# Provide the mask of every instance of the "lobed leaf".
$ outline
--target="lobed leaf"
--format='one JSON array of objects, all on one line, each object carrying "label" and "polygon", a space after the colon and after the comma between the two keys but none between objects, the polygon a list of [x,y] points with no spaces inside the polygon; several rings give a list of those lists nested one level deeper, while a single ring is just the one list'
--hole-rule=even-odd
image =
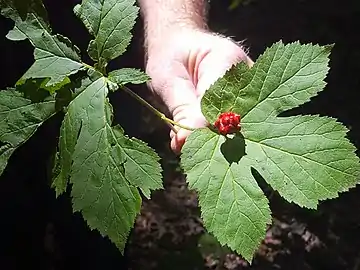
[{"label": "lobed leaf", "polygon": [[14,0],[0,0],[0,6],[2,15],[13,20],[15,23],[14,29],[10,31],[7,37],[14,41],[28,39],[35,48],[34,56],[35,61],[28,71],[23,75],[22,79],[39,78],[50,78],[46,85],[51,86],[61,82],[68,76],[75,73],[84,68],[81,62],[79,49],[75,46],[66,38],[60,35],[52,35],[51,30],[46,17],[46,11],[41,1],[35,0],[26,1]]},{"label": "lobed leaf", "polygon": [[[309,44],[301,45],[298,41],[287,45],[278,42],[265,51],[250,69],[243,62],[233,67],[221,78],[216,81],[205,94],[201,101],[202,111],[209,122],[213,123],[222,112],[231,111],[241,115],[241,134],[245,144],[229,144],[227,152],[223,151],[225,143],[233,140],[230,135],[226,138],[210,130],[194,132],[194,135],[188,137],[183,148],[181,160],[191,188],[195,188],[199,193],[202,215],[208,220],[205,224],[223,244],[227,244],[250,261],[257,242],[240,242],[240,237],[235,241],[233,231],[229,230],[224,220],[237,221],[241,213],[249,208],[249,202],[239,200],[237,212],[228,210],[235,202],[218,182],[226,186],[224,173],[226,166],[225,160],[235,162],[230,165],[233,181],[252,187],[255,180],[249,173],[250,168],[257,170],[267,183],[289,202],[293,202],[303,207],[316,208],[320,200],[335,198],[341,192],[347,191],[358,183],[360,174],[360,164],[355,152],[355,148],[346,137],[347,129],[333,118],[312,116],[277,117],[280,113],[300,105],[308,101],[324,88],[331,46],[322,46]],[[268,218],[257,219],[257,213],[248,212],[249,220],[260,220],[260,226],[264,229]],[[239,233],[245,235],[250,232],[247,226],[238,223]],[[258,230],[257,240],[265,236],[265,230]],[[221,211],[211,202],[221,200]],[[264,194],[259,194],[258,200],[266,198]],[[222,218],[212,218],[217,212]]]},{"label": "lobed leaf", "polygon": [[131,32],[138,14],[139,7],[134,6],[136,0],[82,0],[82,3],[76,6],[74,10],[76,15],[80,18],[89,31],[95,38],[95,39],[90,42],[88,50],[90,57],[95,61],[99,62],[100,67],[105,67],[108,62],[124,53],[131,40],[132,36]]},{"label": "lobed leaf", "polygon": [[141,188],[148,197],[151,189],[161,188],[161,169],[158,162],[159,158],[151,148],[137,140],[126,137],[119,126],[112,126],[112,109],[106,97],[109,91],[106,78],[97,76],[91,79],[84,80],[77,96],[69,105],[62,125],[59,146],[59,159],[58,174],[54,182],[58,195],[65,190],[68,178],[72,184],[73,207],[75,211],[81,211],[90,227],[98,229],[102,235],[107,235],[122,252],[129,232],[140,209],[141,199],[137,187]]}]

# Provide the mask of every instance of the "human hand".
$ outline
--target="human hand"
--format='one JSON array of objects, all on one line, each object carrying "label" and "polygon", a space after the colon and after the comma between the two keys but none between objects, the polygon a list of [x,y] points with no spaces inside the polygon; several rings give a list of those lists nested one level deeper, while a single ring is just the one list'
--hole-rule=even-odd
[{"label": "human hand", "polygon": [[[180,31],[174,31],[161,40],[152,43],[148,50],[148,56],[146,66],[146,71],[151,78],[151,80],[148,85],[151,90],[162,99],[172,116],[174,121],[184,126],[195,128],[205,127],[208,124],[201,111],[200,101],[205,92],[218,78],[222,77],[231,66],[241,61],[245,61],[250,67],[253,63],[251,60],[240,46],[230,39],[211,33],[193,29],[183,29]],[[171,144],[171,148],[175,153],[179,153],[187,137],[192,131],[175,126],[176,132],[170,131]]]}]

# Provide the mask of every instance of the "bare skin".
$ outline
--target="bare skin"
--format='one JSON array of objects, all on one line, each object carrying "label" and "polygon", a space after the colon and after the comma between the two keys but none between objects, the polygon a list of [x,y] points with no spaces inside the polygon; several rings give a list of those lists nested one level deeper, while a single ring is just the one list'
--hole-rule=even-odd
[{"label": "bare skin", "polygon": [[[200,0],[138,0],[145,27],[146,71],[152,79],[148,85],[151,90],[162,99],[172,115],[174,120],[185,126],[194,128],[203,127],[208,124],[201,112],[200,101],[206,90],[233,65],[244,60],[250,67],[253,63],[240,45],[229,38],[224,37],[210,31],[207,26],[206,19],[206,1]],[[180,128],[176,128],[178,132],[170,131],[171,148],[175,153],[179,153],[187,137],[191,131]]]}]

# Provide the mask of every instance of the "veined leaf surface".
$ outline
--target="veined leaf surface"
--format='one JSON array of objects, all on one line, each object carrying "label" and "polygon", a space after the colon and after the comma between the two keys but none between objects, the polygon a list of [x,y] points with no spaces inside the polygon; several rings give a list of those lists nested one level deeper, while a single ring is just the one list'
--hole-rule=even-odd
[{"label": "veined leaf surface", "polygon": [[138,187],[142,190],[145,196],[150,197],[150,190],[162,188],[161,169],[158,156],[152,149],[145,144],[133,138],[128,138],[119,126],[112,126],[112,108],[107,98],[108,91],[107,78],[98,75],[96,78],[84,80],[77,96],[69,105],[61,129],[58,174],[54,181],[58,196],[65,190],[68,179],[72,184],[73,207],[75,211],[81,211],[85,219],[91,228],[97,228],[101,234],[109,237],[121,251],[123,251],[129,232],[140,209],[141,199]]},{"label": "veined leaf surface", "polygon": [[21,40],[28,39],[35,48],[34,55],[35,61],[28,71],[23,75],[22,79],[41,78],[50,78],[46,86],[51,86],[62,82],[68,76],[75,73],[84,68],[81,62],[79,49],[75,46],[66,38],[60,35],[52,35],[50,26],[47,21],[46,15],[46,11],[41,1],[37,0],[24,1],[16,0],[0,0],[1,14],[6,17],[12,19],[15,23],[14,29],[10,31],[7,37],[12,40]]},{"label": "veined leaf surface", "polygon": [[81,19],[88,30],[95,38],[95,39],[90,42],[88,50],[90,57],[100,65],[100,67],[105,67],[108,62],[124,53],[131,40],[132,36],[131,32],[138,14],[139,7],[134,6],[135,2],[134,0],[83,0],[81,4],[77,5],[74,10],[78,17]]},{"label": "veined leaf surface", "polygon": [[[265,195],[258,193],[254,196],[249,195],[249,200],[236,200],[230,196],[230,189],[226,184],[225,172],[231,171],[233,186],[240,182],[244,187],[244,193],[253,194],[255,180],[249,170],[256,169],[269,185],[288,201],[309,208],[316,208],[320,200],[335,198],[341,192],[347,191],[358,183],[360,170],[359,159],[355,153],[355,148],[346,137],[347,128],[333,118],[316,116],[277,117],[280,113],[303,104],[324,88],[331,46],[321,46],[309,44],[303,45],[297,42],[286,45],[279,41],[265,51],[250,69],[243,62],[233,67],[221,78],[214,83],[202,98],[202,111],[209,122],[214,123],[220,113],[230,111],[241,115],[241,133],[233,138],[229,135],[227,138],[209,129],[196,132],[187,139],[183,148],[182,163],[190,186],[199,192],[200,204],[206,227],[224,244],[237,251],[249,261],[265,235],[265,227],[269,219],[267,211],[260,219],[259,211],[249,211],[247,222],[238,217],[250,208],[249,203],[262,202],[260,209],[265,209]],[[233,205],[235,200],[239,202],[236,211],[225,211]],[[243,137],[243,143],[233,143],[236,137]],[[254,241],[245,241],[247,233],[254,237]],[[238,230],[235,235],[231,226],[237,226]],[[256,225],[261,229],[255,232]],[[228,220],[232,225],[223,222]]]}]

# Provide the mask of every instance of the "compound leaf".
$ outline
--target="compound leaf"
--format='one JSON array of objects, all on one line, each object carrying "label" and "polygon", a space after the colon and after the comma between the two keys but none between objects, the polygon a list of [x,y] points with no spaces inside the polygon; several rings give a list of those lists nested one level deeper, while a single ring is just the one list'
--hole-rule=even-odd
[{"label": "compound leaf", "polygon": [[12,40],[22,40],[27,38],[35,48],[34,55],[35,61],[28,71],[23,75],[22,79],[37,78],[50,78],[46,85],[51,86],[61,82],[68,76],[84,68],[81,62],[79,49],[75,46],[66,38],[60,35],[52,35],[50,27],[47,22],[46,11],[44,7],[40,1],[33,0],[29,1],[9,0],[0,0],[0,6],[2,15],[13,20],[15,23],[14,29],[10,31],[7,37]]},{"label": "compound leaf", "polygon": [[[208,137],[200,142],[196,135],[190,136],[185,143],[181,160],[188,178],[189,186],[198,189],[203,216],[211,200],[205,202],[200,197],[212,191],[214,183],[223,181],[224,177],[218,171],[225,171],[219,164],[221,160],[225,164],[224,160],[235,163],[238,170],[231,175],[245,186],[255,180],[249,174],[250,167],[255,169],[269,185],[288,201],[309,208],[316,208],[320,200],[335,198],[339,192],[343,192],[355,186],[359,180],[360,168],[359,159],[355,153],[355,148],[346,137],[347,129],[331,117],[309,116],[278,117],[280,113],[303,104],[324,88],[331,46],[321,46],[309,44],[303,45],[297,42],[286,45],[279,41],[265,51],[250,69],[241,63],[233,67],[208,90],[202,99],[202,111],[209,122],[213,124],[221,112],[230,111],[241,114],[241,134],[244,138],[244,147],[234,144],[228,152],[221,151],[221,143],[215,145],[214,141],[224,141],[225,137],[208,129]],[[235,243],[232,239],[233,232],[224,230],[222,221],[207,224],[218,238],[225,234],[222,244],[227,244],[249,260],[249,253],[255,246],[251,243]],[[230,220],[236,220],[241,212],[248,208],[247,204],[240,201],[238,210],[233,212],[227,211],[221,212]],[[225,198],[222,203],[228,207],[233,204],[233,199]],[[212,199],[221,199],[221,188],[217,187],[217,194]],[[189,166],[197,152],[201,153],[193,166]],[[198,186],[202,179],[207,180],[208,185]],[[239,226],[239,233],[245,231],[244,226]],[[250,212],[249,219],[254,221],[254,216]],[[236,158],[237,153],[244,154]]]},{"label": "compound leaf", "polygon": [[[134,139],[127,138],[119,126],[112,126],[112,109],[107,97],[109,91],[106,78],[102,76],[84,80],[76,98],[70,103],[61,128],[59,147],[59,159],[58,174],[54,184],[60,194],[65,190],[68,178],[72,184],[73,207],[75,211],[81,211],[90,227],[98,229],[102,235],[107,235],[122,252],[129,232],[140,209],[141,197],[137,187],[141,187],[149,196],[150,190],[161,187],[161,177],[158,157],[151,148]],[[144,175],[151,178],[142,179]]]},{"label": "compound leaf", "polygon": [[51,97],[34,102],[30,99],[25,97],[23,93],[14,89],[0,91],[0,175],[2,174],[12,153],[20,146],[24,143],[33,135],[40,125],[56,113],[55,106],[55,100]]},{"label": "compound leaf", "polygon": [[136,216],[140,209],[141,199],[136,187],[130,185],[126,179],[124,166],[125,158],[122,154],[117,141],[118,132],[111,127],[111,113],[110,104],[106,101],[107,89],[105,78],[101,77],[88,83],[83,91],[70,103],[61,128],[60,147],[60,161],[61,171],[59,175],[66,181],[69,175],[72,185],[73,210],[81,212],[91,229],[97,228],[103,236],[107,235],[121,251],[123,251],[128,234]]},{"label": "compound leaf", "polygon": [[88,30],[95,38],[95,39],[90,42],[88,51],[91,58],[99,63],[100,67],[105,67],[108,62],[124,53],[131,40],[132,36],[131,32],[138,14],[139,7],[134,6],[135,2],[134,0],[83,0],[81,4],[77,5],[74,10],[76,15],[81,19]]}]

